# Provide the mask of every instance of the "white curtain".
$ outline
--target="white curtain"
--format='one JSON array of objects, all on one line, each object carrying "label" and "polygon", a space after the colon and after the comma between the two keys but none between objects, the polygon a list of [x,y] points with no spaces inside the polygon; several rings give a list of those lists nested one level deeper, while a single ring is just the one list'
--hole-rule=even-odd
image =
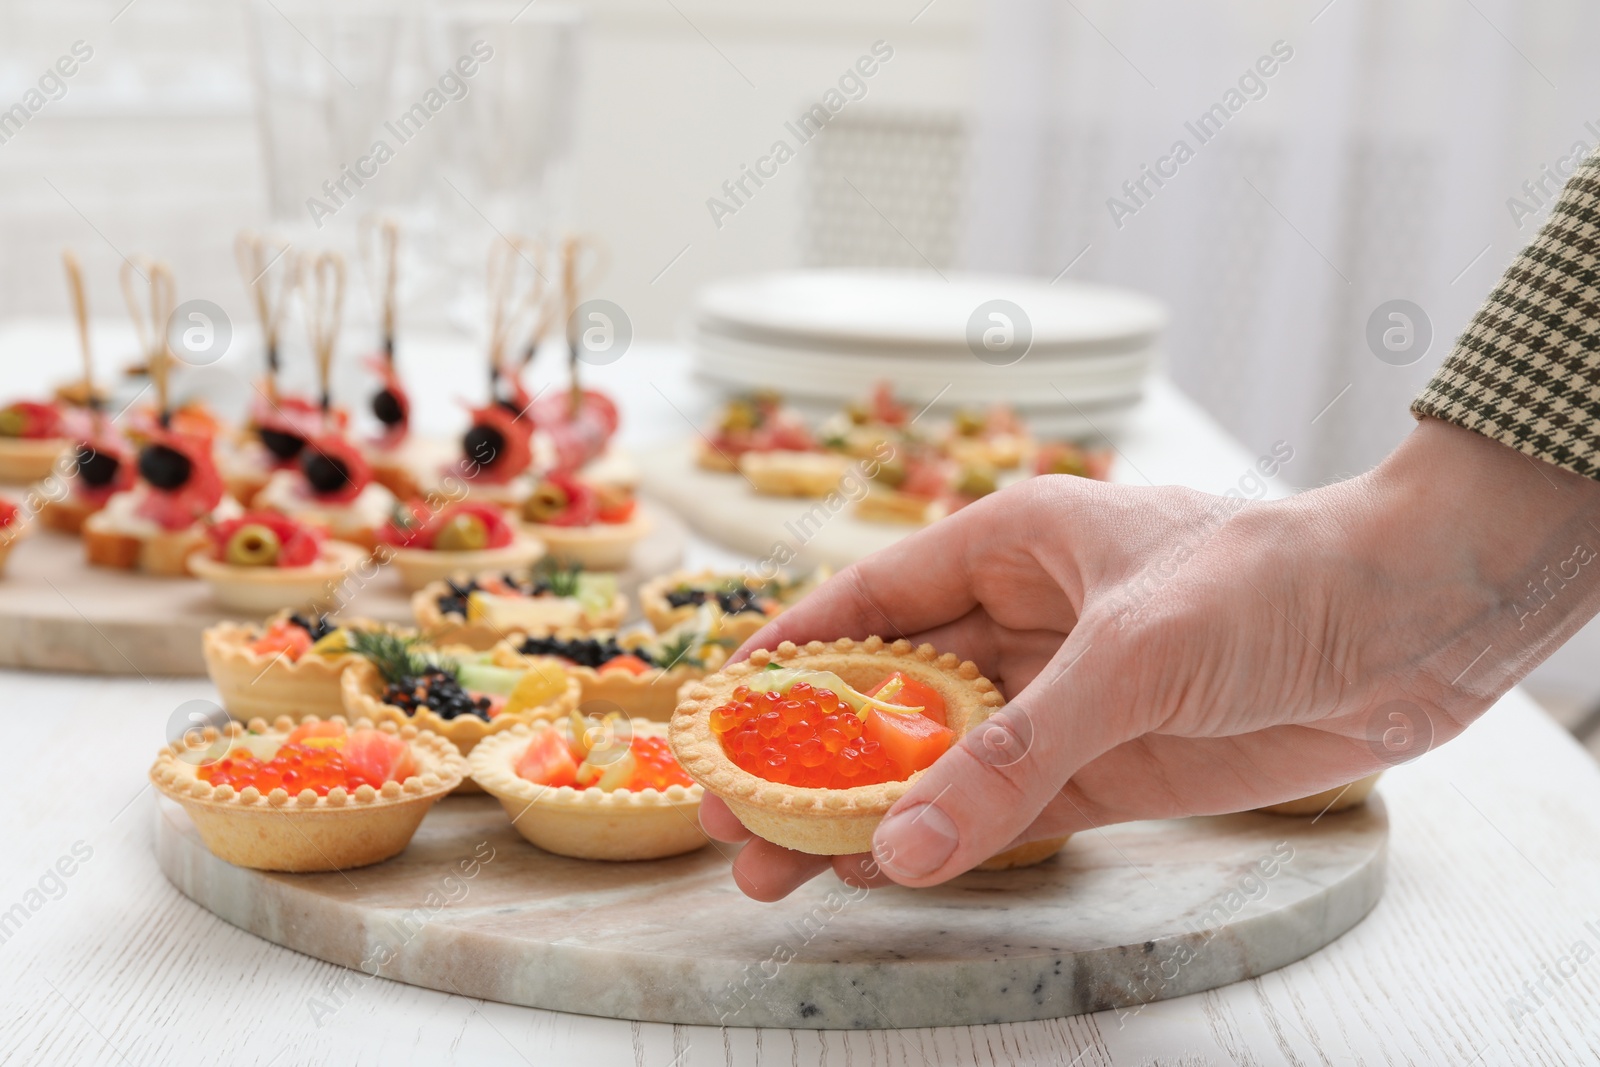
[{"label": "white curtain", "polygon": [[[1296,451],[1284,479],[1305,487],[1365,469],[1381,458],[1412,425],[1406,407],[1515,252],[1534,234],[1551,198],[1535,184],[1579,146],[1600,144],[1600,7],[1591,0],[1296,0],[992,0],[986,21],[965,256],[970,266],[1056,277],[1121,283],[1158,294],[1173,310],[1167,365],[1178,382],[1254,449],[1286,440]],[[1425,311],[1434,335],[1427,354],[1409,367],[1379,361],[1366,342],[1368,316],[1390,299],[1409,299]],[[1163,160],[1182,139],[1193,158]],[[1143,174],[1145,166],[1170,173],[1160,186]],[[1198,133],[1198,121],[1216,103],[1224,108]]]}]

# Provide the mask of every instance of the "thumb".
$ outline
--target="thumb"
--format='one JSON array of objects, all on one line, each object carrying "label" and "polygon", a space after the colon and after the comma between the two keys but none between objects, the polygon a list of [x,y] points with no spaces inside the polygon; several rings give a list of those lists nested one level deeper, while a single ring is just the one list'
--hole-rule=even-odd
[{"label": "thumb", "polygon": [[1044,670],[1012,701],[973,728],[932,765],[890,810],[875,832],[873,854],[881,870],[900,885],[929,886],[948,880],[1003,850],[1029,826],[1079,768],[1142,731],[1124,714],[1128,673],[1109,652],[1092,659],[1089,642],[1075,631]]}]

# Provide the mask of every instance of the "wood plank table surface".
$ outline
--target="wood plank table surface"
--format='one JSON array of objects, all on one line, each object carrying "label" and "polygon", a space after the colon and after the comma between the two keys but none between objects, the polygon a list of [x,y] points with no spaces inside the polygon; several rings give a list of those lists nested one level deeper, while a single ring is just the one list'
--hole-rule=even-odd
[{"label": "wood plank table surface", "polygon": [[[1526,696],[1513,691],[1460,740],[1388,773],[1380,786],[1392,820],[1388,889],[1378,907],[1349,934],[1304,960],[1252,981],[1136,1009],[1034,1023],[900,1031],[814,1032],[647,1024],[517,1008],[360,976],[265,942],[228,925],[181,896],[159,873],[151,849],[155,803],[143,777],[175,709],[188,700],[215,696],[204,680],[114,679],[0,671],[0,725],[7,740],[0,789],[6,859],[0,873],[0,1064],[279,1065],[510,1064],[657,1067],[776,1065],[839,1067],[1056,1064],[1180,1067],[1232,1064],[1573,1064],[1600,1059],[1600,768]],[[1176,481],[1218,493],[1237,483],[1254,459],[1169,386],[1157,379],[1145,412],[1125,441],[1122,480]],[[678,352],[663,347],[629,386],[602,382],[623,397],[636,444],[688,432],[683,417],[700,417]],[[41,332],[0,330],[0,366],[15,366],[15,341]],[[690,562],[737,562],[735,557],[697,539]]]}]

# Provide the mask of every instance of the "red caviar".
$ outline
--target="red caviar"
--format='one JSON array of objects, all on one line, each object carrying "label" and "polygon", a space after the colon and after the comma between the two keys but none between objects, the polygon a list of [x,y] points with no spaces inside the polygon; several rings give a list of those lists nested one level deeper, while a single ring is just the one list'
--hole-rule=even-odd
[{"label": "red caviar", "polygon": [[348,780],[341,751],[336,747],[317,747],[296,743],[282,745],[270,760],[262,761],[247,748],[236,748],[223,758],[198,770],[197,776],[215,786],[228,785],[239,791],[252,785],[263,794],[281,787],[293,796],[308,788],[324,796],[334,787],[354,788]]},{"label": "red caviar", "polygon": [[772,782],[810,788],[846,788],[902,780],[923,767],[897,762],[881,742],[868,735],[860,716],[829,689],[817,689],[802,680],[782,692],[759,692],[742,685],[733,690],[733,700],[711,711],[710,724],[735,765]]},{"label": "red caviar", "polygon": [[388,780],[402,781],[417,772],[408,744],[399,738],[368,728],[347,733],[342,723],[301,723],[266,761],[245,746],[237,746],[221,759],[197,769],[197,777],[215,786],[229,785],[238,791],[253,786],[264,795],[279,787],[294,796],[309,788],[322,797],[337,786],[352,792],[363,784],[379,788]]},{"label": "red caviar", "polygon": [[630,748],[636,762],[634,773],[627,787],[635,791],[652,788],[662,791],[673,785],[688,787],[693,784],[693,780],[677,762],[665,738],[653,736],[647,737],[634,736],[631,741]]}]

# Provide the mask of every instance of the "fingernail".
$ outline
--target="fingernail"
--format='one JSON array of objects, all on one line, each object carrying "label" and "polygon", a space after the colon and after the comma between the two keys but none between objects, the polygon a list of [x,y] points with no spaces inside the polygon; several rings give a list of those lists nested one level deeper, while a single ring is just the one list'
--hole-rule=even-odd
[{"label": "fingernail", "polygon": [[953,821],[937,807],[931,804],[921,804],[892,815],[881,823],[875,835],[874,855],[881,867],[892,875],[915,878],[926,876],[944,865],[954,853],[959,842],[959,831]]}]

